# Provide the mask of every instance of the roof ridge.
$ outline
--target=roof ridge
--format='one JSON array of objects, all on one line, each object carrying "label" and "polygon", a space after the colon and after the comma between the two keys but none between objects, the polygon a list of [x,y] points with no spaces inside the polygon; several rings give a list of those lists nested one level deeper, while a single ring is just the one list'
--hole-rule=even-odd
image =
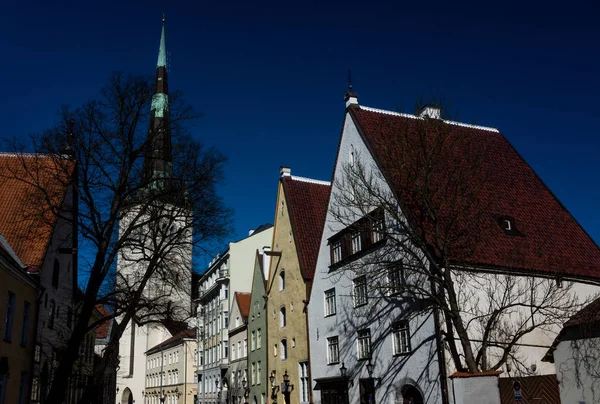
[{"label": "roof ridge", "polygon": [[[415,115],[404,113],[397,112],[386,110],[370,107],[359,105],[359,108],[366,111],[395,116],[397,116],[412,119],[422,119],[424,118]],[[491,127],[484,126],[464,123],[455,121],[447,120],[443,120],[444,123],[457,126],[488,131],[498,133],[500,133],[498,129]]]},{"label": "roof ridge", "polygon": [[331,184],[331,182],[322,180],[318,180],[305,177],[295,176],[291,176],[292,180],[311,183],[321,185],[325,185],[330,186]]}]

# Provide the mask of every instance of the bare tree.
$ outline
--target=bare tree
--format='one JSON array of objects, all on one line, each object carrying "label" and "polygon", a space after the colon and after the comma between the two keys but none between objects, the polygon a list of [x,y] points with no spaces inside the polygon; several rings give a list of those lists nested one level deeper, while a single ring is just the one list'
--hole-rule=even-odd
[{"label": "bare tree", "polygon": [[[490,220],[502,221],[490,204],[491,183],[498,180],[485,162],[495,150],[488,150],[483,142],[474,142],[473,136],[464,136],[464,128],[434,116],[425,116],[420,118],[410,117],[403,120],[387,120],[373,131],[384,134],[385,146],[367,143],[367,148],[377,151],[376,162],[371,163],[356,149],[348,162],[341,165],[342,174],[333,187],[330,212],[334,219],[350,230],[342,248],[353,250],[352,242],[378,244],[367,254],[343,266],[356,275],[366,274],[374,298],[398,305],[410,300],[422,302],[415,306],[417,311],[437,311],[440,315],[442,338],[455,368],[460,371],[474,372],[499,369],[510,359],[521,372],[527,372],[518,348],[524,337],[539,330],[555,332],[581,305],[574,293],[572,282],[557,283],[556,278],[528,275],[525,268],[536,268],[536,263],[523,261],[523,252],[516,248],[506,257],[507,266],[498,270],[480,265],[473,258],[486,244],[491,232],[500,230],[489,227]],[[352,234],[364,233],[365,229],[378,235],[371,239],[352,240]]]},{"label": "bare tree", "polygon": [[[213,245],[229,232],[230,213],[216,192],[215,186],[221,179],[225,157],[213,148],[205,148],[186,134],[184,122],[197,117],[189,106],[182,103],[179,94],[170,94],[169,107],[170,119],[162,120],[158,126],[148,128],[154,89],[153,78],[135,77],[114,73],[98,99],[74,109],[63,107],[58,124],[40,136],[33,138],[34,155],[22,155],[22,169],[11,173],[20,180],[28,182],[36,191],[36,197],[31,202],[30,214],[52,212],[72,223],[74,216],[80,241],[80,255],[79,272],[88,278],[76,321],[53,375],[51,387],[45,403],[63,403],[72,368],[77,359],[80,346],[87,332],[112,318],[121,318],[106,348],[103,360],[80,402],[91,402],[95,392],[95,382],[102,380],[106,366],[117,361],[116,352],[120,338],[128,322],[134,319],[139,325],[150,322],[183,321],[192,309],[172,302],[174,293],[191,293],[191,253]],[[64,210],[63,200],[37,181],[41,169],[75,191],[77,204]],[[171,158],[148,163],[157,146],[169,132],[172,137]],[[90,321],[94,308],[99,303],[112,308],[112,314],[97,321]],[[162,174],[157,177],[147,174],[156,168],[152,164],[158,164]],[[116,272],[117,259],[121,260],[124,270]]]}]

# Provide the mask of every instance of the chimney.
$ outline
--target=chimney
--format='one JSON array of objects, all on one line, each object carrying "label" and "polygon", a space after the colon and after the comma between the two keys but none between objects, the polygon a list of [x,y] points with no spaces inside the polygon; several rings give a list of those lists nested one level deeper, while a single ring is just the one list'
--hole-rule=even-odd
[{"label": "chimney", "polygon": [[353,104],[358,105],[358,96],[355,92],[349,91],[347,92],[346,92],[344,96],[344,100],[346,103],[346,108]]},{"label": "chimney", "polygon": [[425,105],[418,111],[417,116],[424,118],[426,117],[434,119],[441,119],[441,107],[434,105]]},{"label": "chimney", "polygon": [[282,177],[282,178],[287,176],[291,176],[291,168],[286,166],[280,166],[280,177]]}]

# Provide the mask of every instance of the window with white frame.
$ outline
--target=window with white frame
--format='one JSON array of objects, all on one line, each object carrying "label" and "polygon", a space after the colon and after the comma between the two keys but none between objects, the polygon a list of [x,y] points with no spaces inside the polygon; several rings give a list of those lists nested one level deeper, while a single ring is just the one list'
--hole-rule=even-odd
[{"label": "window with white frame", "polygon": [[398,262],[388,266],[387,274],[388,282],[388,290],[389,294],[395,294],[400,292],[404,283],[402,262]]},{"label": "window with white frame", "polygon": [[325,311],[324,315],[326,316],[330,316],[336,314],[336,299],[335,288],[331,288],[333,289],[326,290],[324,293],[325,305]]},{"label": "window with white frame", "polygon": [[253,362],[251,364],[251,385],[255,385],[256,381],[256,364],[257,363]]},{"label": "window with white frame", "polygon": [[308,366],[308,362],[299,362],[299,369],[300,401],[302,403],[309,403],[309,383]]},{"label": "window with white frame", "polygon": [[354,279],[353,283],[354,297],[354,303],[355,307],[363,305],[367,303],[367,280],[366,276],[361,276]]},{"label": "window with white frame", "polygon": [[352,255],[361,251],[361,232],[358,230],[356,230],[352,232],[351,236],[352,250]]},{"label": "window with white frame", "polygon": [[257,364],[256,369],[256,384],[259,385],[261,384],[261,361],[259,361],[255,364]]},{"label": "window with white frame", "polygon": [[257,329],[257,349],[260,349],[261,347],[262,342],[261,337],[261,328]]},{"label": "window with white frame", "polygon": [[408,321],[400,320],[393,323],[392,325],[393,345],[394,355],[397,355],[409,353],[411,351],[410,342],[410,336],[409,325]]},{"label": "window with white frame", "polygon": [[365,329],[357,331],[357,343],[358,359],[366,359],[370,358],[371,348],[371,338],[370,329]]},{"label": "window with white frame", "polygon": [[247,356],[248,344],[247,338],[245,338],[243,344],[243,355],[244,357]]},{"label": "window with white frame", "polygon": [[238,359],[242,358],[242,345],[241,341],[238,341],[237,344],[237,355]]},{"label": "window with white frame", "polygon": [[342,241],[343,240],[340,239],[333,241],[331,247],[332,254],[331,259],[331,264],[339,263],[342,259]]},{"label": "window with white frame", "polygon": [[287,359],[287,339],[283,338],[280,342],[280,359],[283,360]]},{"label": "window with white frame", "polygon": [[251,351],[254,351],[256,348],[256,332],[254,329],[251,333]]},{"label": "window with white frame", "polygon": [[335,364],[339,363],[339,341],[338,336],[335,336],[327,338],[327,363],[330,364]]}]

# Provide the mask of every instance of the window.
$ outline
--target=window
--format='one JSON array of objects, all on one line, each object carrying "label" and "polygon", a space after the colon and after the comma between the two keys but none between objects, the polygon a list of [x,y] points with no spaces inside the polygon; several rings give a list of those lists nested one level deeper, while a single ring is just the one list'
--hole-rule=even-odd
[{"label": "window", "polygon": [[232,342],[231,351],[231,359],[234,360],[236,359],[236,355],[234,354],[236,354],[235,343]]},{"label": "window", "polygon": [[394,355],[398,355],[402,354],[409,353],[411,349],[410,346],[410,337],[409,326],[408,321],[398,321],[392,324],[393,342]]},{"label": "window", "polygon": [[388,282],[389,294],[395,294],[400,292],[404,284],[403,274],[403,270],[401,262],[393,264],[388,267],[388,272],[387,276],[388,278]]},{"label": "window", "polygon": [[328,353],[327,362],[329,364],[335,364],[339,363],[339,343],[338,336],[334,336],[334,337],[327,338],[327,344],[328,348],[327,355]]},{"label": "window", "polygon": [[277,355],[278,349],[278,345],[276,344],[274,344],[273,349],[273,356],[276,357]]},{"label": "window", "polygon": [[237,355],[238,359],[242,358],[242,345],[241,341],[238,341],[237,344]]},{"label": "window", "polygon": [[331,259],[331,266],[335,266],[349,258],[355,258],[360,253],[365,251],[384,239],[384,213],[382,209],[377,209],[336,234],[329,239]]},{"label": "window", "polygon": [[15,294],[9,291],[8,293],[6,309],[4,323],[4,341],[11,342],[12,338],[12,328],[14,320],[15,302]]},{"label": "window", "polygon": [[285,288],[285,271],[286,270],[282,269],[279,274],[279,290],[280,292],[284,290]]},{"label": "window", "polygon": [[223,312],[223,328],[228,328],[229,324],[229,321],[228,312]]},{"label": "window", "polygon": [[367,281],[366,276],[361,276],[354,279],[353,284],[354,282],[354,303],[355,307],[363,305],[367,303]]},{"label": "window", "polygon": [[239,327],[240,325],[240,318],[241,317],[237,316],[235,322],[235,327]]},{"label": "window", "polygon": [[247,356],[248,344],[247,338],[244,339],[243,351],[243,355],[244,357]]},{"label": "window", "polygon": [[340,239],[335,241],[334,241],[331,246],[332,253],[331,262],[333,264],[340,262],[342,259],[342,240]]},{"label": "window", "polygon": [[355,150],[353,145],[351,145],[351,147],[349,157],[349,163],[351,167],[353,167],[355,163]]},{"label": "window", "polygon": [[251,385],[255,385],[256,381],[256,364],[257,363],[253,362],[251,364]]},{"label": "window", "polygon": [[261,384],[261,362],[259,361],[257,362],[256,371],[256,384],[259,385]]},{"label": "window", "polygon": [[361,251],[361,232],[358,230],[354,230],[356,231],[353,231],[351,236],[352,246],[352,255]]},{"label": "window", "polygon": [[256,348],[256,331],[253,330],[251,333],[251,351],[254,351]]},{"label": "window", "polygon": [[280,310],[280,328],[282,328],[286,326],[286,309],[285,307],[281,307]]},{"label": "window", "polygon": [[27,385],[28,373],[23,371],[22,370],[20,377],[19,397],[18,402],[20,404],[25,404],[26,400],[27,390]]},{"label": "window", "polygon": [[224,351],[223,356],[224,358],[228,358],[228,353],[229,345],[226,340],[223,345],[224,347]]},{"label": "window", "polygon": [[357,337],[358,349],[358,359],[366,359],[370,358],[371,346],[371,340],[370,329],[358,330],[357,334],[358,338]]},{"label": "window", "polygon": [[324,292],[325,302],[325,316],[330,316],[336,314],[336,304],[335,287]]},{"label": "window", "polygon": [[60,264],[57,258],[56,260],[55,258],[54,263],[52,277],[52,284],[53,288],[57,288],[58,286],[59,280]]},{"label": "window", "polygon": [[30,303],[26,301],[24,303],[23,317],[22,321],[21,338],[20,342],[21,346],[26,346],[28,341],[29,324],[30,310]]},{"label": "window", "polygon": [[260,327],[257,331],[257,349],[260,349],[261,347],[261,342],[262,344],[261,337],[261,330]]},{"label": "window", "polygon": [[39,399],[39,377],[38,379],[37,377],[32,379],[32,386],[31,397],[31,401],[38,401]]},{"label": "window", "polygon": [[309,383],[308,366],[308,362],[299,362],[299,375],[300,395],[300,399],[301,403],[309,403]]},{"label": "window", "polygon": [[371,233],[372,235],[372,242],[375,243],[379,242],[379,241],[383,240],[385,227],[384,226],[384,216],[385,215],[381,214],[373,220]]},{"label": "window", "polygon": [[52,299],[50,302],[50,304],[48,313],[48,328],[52,330],[54,325],[55,315],[55,301]]},{"label": "window", "polygon": [[286,340],[285,338],[280,341],[280,359],[283,360],[287,359],[287,338]]}]

